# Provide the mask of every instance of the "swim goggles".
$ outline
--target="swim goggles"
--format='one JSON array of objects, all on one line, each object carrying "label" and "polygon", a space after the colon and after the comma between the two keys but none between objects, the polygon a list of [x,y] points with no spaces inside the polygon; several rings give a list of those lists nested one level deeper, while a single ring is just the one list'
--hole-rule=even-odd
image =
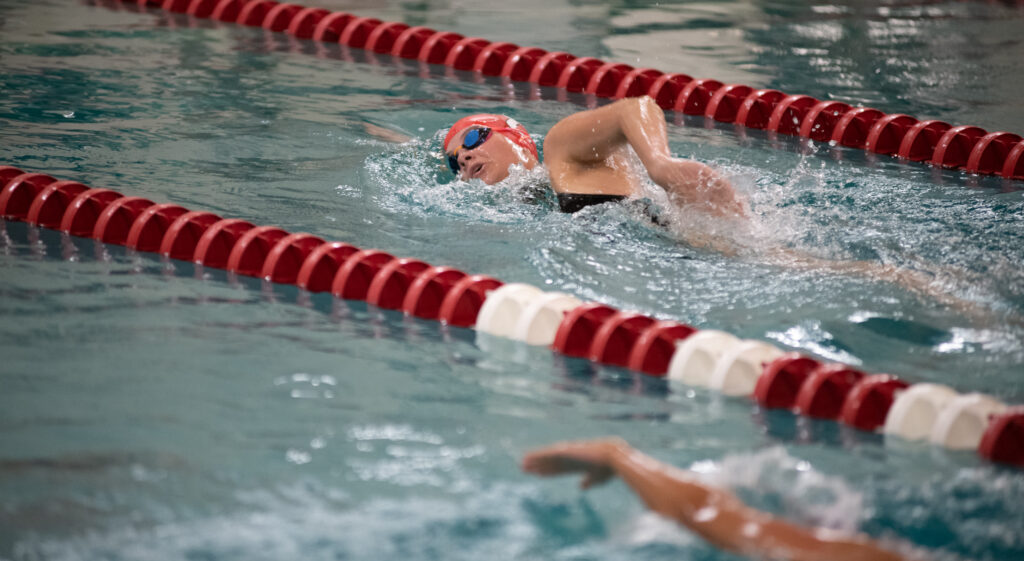
[{"label": "swim goggles", "polygon": [[461,150],[472,150],[477,148],[483,144],[489,137],[492,133],[492,129],[485,127],[476,127],[469,130],[465,135],[460,146],[450,153],[446,153],[448,159],[448,163],[453,173],[458,175],[460,170],[460,165],[458,159],[458,155]]}]

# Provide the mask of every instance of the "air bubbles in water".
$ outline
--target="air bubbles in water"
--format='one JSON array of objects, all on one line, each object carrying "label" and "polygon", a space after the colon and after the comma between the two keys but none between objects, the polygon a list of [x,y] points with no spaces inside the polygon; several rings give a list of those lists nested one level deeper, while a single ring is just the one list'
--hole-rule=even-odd
[{"label": "air bubbles in water", "polygon": [[286,453],[286,460],[291,463],[298,465],[308,464],[312,459],[312,455],[308,452],[295,449],[289,449]]}]

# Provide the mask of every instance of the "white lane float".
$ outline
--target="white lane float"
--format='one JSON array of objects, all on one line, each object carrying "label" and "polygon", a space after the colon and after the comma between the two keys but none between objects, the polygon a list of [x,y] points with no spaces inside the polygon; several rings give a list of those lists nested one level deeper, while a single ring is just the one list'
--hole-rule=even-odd
[{"label": "white lane float", "polygon": [[908,440],[919,440],[928,438],[932,431],[940,411],[959,394],[954,390],[947,386],[936,384],[924,383],[912,385],[909,389],[897,394],[892,406],[889,411],[882,431],[888,435],[896,435]]},{"label": "white lane float", "polygon": [[716,330],[702,330],[692,335],[679,343],[669,365],[668,378],[690,385],[702,387],[710,387],[710,379],[717,363],[728,349],[740,343],[739,339],[731,334]]},{"label": "white lane float", "polygon": [[489,294],[481,307],[476,320],[476,329],[481,332],[496,336],[510,338],[514,331],[518,320],[524,309],[530,301],[544,294],[542,290],[529,284],[519,283],[510,283],[502,286]]},{"label": "white lane float", "polygon": [[544,346],[551,345],[555,339],[559,327],[566,313],[581,305],[582,301],[571,295],[559,292],[548,292],[535,297],[528,301],[521,311],[510,336],[515,339],[531,345]]},{"label": "white lane float", "polygon": [[1000,414],[1009,409],[1007,405],[988,395],[977,393],[970,393],[953,397],[939,413],[929,436],[930,442],[953,449],[976,449],[979,445],[992,417]]},{"label": "white lane float", "polygon": [[729,396],[748,396],[752,394],[759,378],[763,371],[765,366],[784,355],[784,351],[770,344],[755,340],[744,340],[727,348],[717,362],[709,380],[709,387]]}]

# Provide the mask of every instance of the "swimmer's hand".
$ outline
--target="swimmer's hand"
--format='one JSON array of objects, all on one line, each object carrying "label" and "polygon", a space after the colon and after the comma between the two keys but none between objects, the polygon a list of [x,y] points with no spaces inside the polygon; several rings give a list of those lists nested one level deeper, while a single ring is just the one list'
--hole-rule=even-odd
[{"label": "swimmer's hand", "polygon": [[522,470],[539,476],[552,476],[576,473],[583,473],[581,488],[585,489],[602,484],[616,475],[612,465],[613,454],[626,444],[619,439],[602,439],[598,440],[559,443],[529,452],[523,459]]},{"label": "swimmer's hand", "polygon": [[369,123],[363,123],[363,127],[366,133],[380,140],[393,143],[402,144],[411,140],[413,138],[400,132],[382,127]]}]

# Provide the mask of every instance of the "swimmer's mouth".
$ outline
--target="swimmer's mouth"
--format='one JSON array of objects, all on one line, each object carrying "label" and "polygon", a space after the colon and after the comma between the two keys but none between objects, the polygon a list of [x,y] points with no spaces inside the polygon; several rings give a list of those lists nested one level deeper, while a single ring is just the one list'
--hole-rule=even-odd
[{"label": "swimmer's mouth", "polygon": [[483,163],[476,163],[467,169],[464,175],[466,179],[476,178],[482,170],[484,165]]}]

